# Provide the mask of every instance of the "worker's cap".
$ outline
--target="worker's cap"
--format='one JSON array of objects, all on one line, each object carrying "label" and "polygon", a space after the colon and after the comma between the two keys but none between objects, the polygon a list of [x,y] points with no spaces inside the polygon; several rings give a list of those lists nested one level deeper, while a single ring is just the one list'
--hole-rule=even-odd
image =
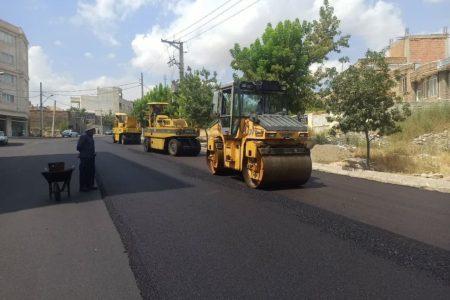
[{"label": "worker's cap", "polygon": [[96,129],[94,125],[87,125],[86,130],[85,128],[85,132],[87,132],[91,130],[95,130]]}]

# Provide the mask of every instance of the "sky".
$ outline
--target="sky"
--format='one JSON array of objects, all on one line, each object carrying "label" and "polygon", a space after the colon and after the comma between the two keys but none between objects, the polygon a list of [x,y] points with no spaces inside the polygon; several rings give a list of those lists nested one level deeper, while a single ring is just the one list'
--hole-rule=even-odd
[{"label": "sky", "polygon": [[[178,79],[179,72],[176,66],[167,64],[172,57],[178,58],[178,50],[166,43],[162,43],[161,39],[183,41],[185,66],[194,70],[204,68],[217,72],[219,82],[230,82],[232,77],[230,49],[237,43],[246,47],[260,37],[268,23],[274,24],[287,19],[316,20],[323,0],[121,0],[1,0],[0,18],[23,29],[29,42],[29,54],[30,100],[35,106],[39,101],[39,83],[42,82],[45,98],[51,95],[51,99],[57,101],[59,108],[69,108],[70,96],[95,95],[97,87],[120,86],[123,90],[123,97],[131,101],[141,96],[140,73],[144,75],[144,94],[155,85]],[[386,47],[391,39],[400,38],[408,27],[411,34],[442,33],[444,26],[450,27],[450,0],[329,0],[341,22],[340,30],[345,34],[351,34],[350,46],[339,54],[330,56],[327,66],[340,66],[337,59],[341,56],[349,56],[351,64],[364,55],[367,49],[380,50]]]}]

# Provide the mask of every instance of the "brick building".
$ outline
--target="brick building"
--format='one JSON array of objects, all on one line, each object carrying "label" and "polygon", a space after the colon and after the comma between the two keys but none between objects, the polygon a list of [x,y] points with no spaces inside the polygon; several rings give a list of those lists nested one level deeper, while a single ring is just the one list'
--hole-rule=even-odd
[{"label": "brick building", "polygon": [[392,71],[393,76],[397,79],[399,83],[395,89],[396,93],[406,102],[429,102],[450,101],[450,38],[445,27],[443,34],[413,35],[405,34],[405,36],[391,43],[386,54],[386,59]]}]

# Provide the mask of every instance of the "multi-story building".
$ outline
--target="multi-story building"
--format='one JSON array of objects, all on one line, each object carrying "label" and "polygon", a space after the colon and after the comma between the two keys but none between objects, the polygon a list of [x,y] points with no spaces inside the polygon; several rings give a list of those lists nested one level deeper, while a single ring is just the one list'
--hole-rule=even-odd
[{"label": "multi-story building", "polygon": [[85,95],[75,97],[71,97],[71,106],[81,109],[85,109],[87,112],[94,113],[98,116],[105,115],[110,113],[121,112],[130,113],[133,107],[133,102],[126,100],[122,98],[122,89],[118,87],[109,87],[105,88],[97,88],[97,96]]},{"label": "multi-story building", "polygon": [[390,44],[386,55],[386,59],[392,71],[392,75],[397,79],[399,83],[395,89],[396,93],[406,102],[427,102],[450,101],[450,37],[445,27],[442,34],[416,35],[410,35],[406,32],[405,36]]},{"label": "multi-story building", "polygon": [[0,130],[5,132],[9,136],[13,136],[28,135],[28,108],[30,104],[29,99],[28,51],[28,41],[25,34],[22,29],[6,22],[0,19]]}]

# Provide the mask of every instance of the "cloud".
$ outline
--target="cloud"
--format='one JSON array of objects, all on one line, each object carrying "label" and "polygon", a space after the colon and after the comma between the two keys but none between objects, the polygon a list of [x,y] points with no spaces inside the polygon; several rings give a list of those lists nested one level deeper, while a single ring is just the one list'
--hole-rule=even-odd
[{"label": "cloud", "polygon": [[108,53],[106,57],[108,58],[106,59],[115,59],[116,57],[115,53]]},{"label": "cloud", "polygon": [[119,27],[120,22],[124,20],[140,8],[154,2],[154,0],[96,0],[94,4],[87,3],[82,1],[78,1],[76,15],[71,18],[72,23],[81,26],[86,25],[92,30],[93,34],[107,45],[116,46],[120,44],[115,35]]},{"label": "cloud", "polygon": [[52,43],[56,46],[61,46],[62,44],[62,42],[58,40],[56,40]]},{"label": "cloud", "polygon": [[[160,79],[168,67],[169,54],[174,53],[174,57],[178,59],[178,50],[160,42],[161,37],[185,41],[185,69],[188,65],[195,69],[205,67],[211,70],[215,70],[221,75],[230,78],[231,70],[230,66],[231,58],[229,50],[236,43],[247,46],[263,33],[268,22],[274,25],[281,21],[288,19],[310,20],[319,18],[319,7],[323,4],[323,0],[308,0],[284,1],[281,6],[279,0],[266,0],[249,7],[254,1],[242,1],[232,8],[233,1],[223,8],[230,8],[227,12],[217,13],[189,28],[185,28],[217,8],[217,2],[205,0],[173,2],[168,8],[175,17],[173,21],[164,27],[158,25],[149,29],[147,33],[137,33],[131,45],[135,54],[130,63],[136,68],[158,74]],[[400,35],[405,31],[400,9],[391,3],[381,0],[374,1],[362,0],[330,0],[330,4],[335,8],[335,13],[341,21],[341,29],[343,33],[358,37],[366,43],[366,47],[375,50],[380,50],[388,45],[389,39]],[[194,29],[210,20],[213,20],[198,30]],[[218,23],[229,18],[221,24]]]},{"label": "cloud", "polygon": [[89,52],[85,52],[84,54],[85,58],[90,59],[94,58],[93,57],[93,54]]},{"label": "cloud", "polygon": [[[389,39],[394,38],[403,34],[405,26],[402,20],[400,8],[389,2],[381,0],[372,1],[362,0],[331,0],[330,3],[334,8],[335,14],[341,21],[341,29],[343,33],[348,33],[355,37],[361,38],[366,42],[366,47],[375,50],[380,50],[389,45]],[[321,0],[315,0],[314,7],[317,12],[324,1]]]},{"label": "cloud", "polygon": [[52,62],[46,54],[41,46],[30,46],[28,53],[29,58],[30,96],[30,100],[34,106],[39,103],[39,83],[42,82],[43,86],[44,95],[54,94],[53,99],[57,100],[57,105],[63,108],[70,108],[70,96],[77,96],[85,94],[90,95],[95,95],[97,87],[121,86],[123,90],[123,97],[126,99],[135,99],[140,97],[140,88],[135,73],[131,72],[124,72],[123,76],[116,78],[104,75],[96,78],[92,78],[79,83],[75,82],[71,75],[66,73],[56,73],[52,67]]},{"label": "cloud", "polygon": [[429,3],[440,3],[444,1],[442,0],[424,0],[424,2]]}]

